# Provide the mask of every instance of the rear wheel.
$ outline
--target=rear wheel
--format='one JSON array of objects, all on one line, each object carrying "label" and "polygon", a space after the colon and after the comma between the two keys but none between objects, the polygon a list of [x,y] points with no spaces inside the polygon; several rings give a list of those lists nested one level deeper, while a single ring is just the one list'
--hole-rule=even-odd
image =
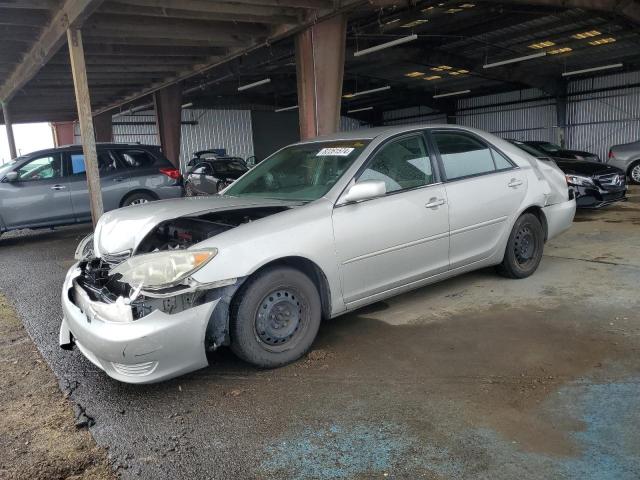
[{"label": "rear wheel", "polygon": [[123,207],[134,205],[138,205],[150,202],[155,200],[155,198],[149,194],[142,192],[134,193],[127,196],[124,200],[122,204]]},{"label": "rear wheel", "polygon": [[498,267],[498,272],[505,277],[518,279],[527,277],[534,273],[538,267],[542,257],[544,245],[544,234],[542,226],[538,218],[532,214],[528,213],[519,217],[514,225],[507,244],[503,261]]},{"label": "rear wheel", "polygon": [[321,321],[321,301],[317,290],[310,278],[298,270],[288,267],[273,267],[264,270],[248,280],[236,296],[232,304],[230,322],[231,348],[238,357],[260,368],[273,368],[295,361],[307,352],[316,336]]},{"label": "rear wheel", "polygon": [[631,183],[636,184],[640,184],[640,161],[637,161],[630,167],[629,172],[629,176]]}]

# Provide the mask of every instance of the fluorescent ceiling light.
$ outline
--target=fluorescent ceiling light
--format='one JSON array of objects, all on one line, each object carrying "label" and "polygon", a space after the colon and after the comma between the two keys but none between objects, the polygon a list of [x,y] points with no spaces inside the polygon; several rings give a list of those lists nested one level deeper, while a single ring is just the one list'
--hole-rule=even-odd
[{"label": "fluorescent ceiling light", "polygon": [[548,50],[546,53],[550,55],[554,55],[558,54],[571,52],[573,49],[570,47],[563,47],[558,49]]},{"label": "fluorescent ceiling light", "polygon": [[500,61],[483,65],[483,69],[491,68],[508,64],[515,63],[532,59],[543,57],[547,55],[546,51],[533,54],[529,55],[510,59]]},{"label": "fluorescent ceiling light", "polygon": [[281,108],[275,110],[276,113],[288,111],[297,109],[299,108],[298,105],[294,105],[294,106],[285,107]]},{"label": "fluorescent ceiling light", "polygon": [[452,96],[461,95],[471,92],[468,88],[467,90],[463,90],[459,91],[446,93],[434,95],[433,96],[434,99]]},{"label": "fluorescent ceiling light", "polygon": [[373,110],[373,107],[371,106],[369,107],[360,108],[356,109],[348,110],[347,113],[354,113],[366,111]]},{"label": "fluorescent ceiling light", "polygon": [[407,36],[368,48],[354,52],[355,57],[361,56],[395,46],[410,42],[415,40],[419,37],[415,34]]},{"label": "fluorescent ceiling light", "polygon": [[343,95],[343,98],[353,98],[365,95],[379,92],[384,91],[391,89],[391,88],[390,84],[386,86],[367,90]]},{"label": "fluorescent ceiling light", "polygon": [[599,71],[613,69],[623,67],[623,63],[616,63],[618,64],[613,64],[585,69],[566,72],[562,73],[563,77],[582,74],[586,73]]},{"label": "fluorescent ceiling light", "polygon": [[578,39],[584,39],[586,38],[598,36],[602,34],[603,33],[597,30],[590,30],[592,31],[587,31],[579,33],[572,35],[573,38]]},{"label": "fluorescent ceiling light", "polygon": [[414,71],[405,74],[406,77],[413,78],[424,76],[426,74],[423,72],[418,71]]},{"label": "fluorescent ceiling light", "polygon": [[542,49],[548,47],[554,46],[555,42],[548,40],[547,41],[543,41],[529,45],[529,48],[536,49]]},{"label": "fluorescent ceiling light", "polygon": [[401,25],[401,28],[411,28],[428,22],[428,20],[426,19],[418,19],[411,22]]},{"label": "fluorescent ceiling light", "polygon": [[424,80],[426,80],[430,81],[435,80],[442,78],[440,75],[432,75],[424,78]]},{"label": "fluorescent ceiling light", "polygon": [[265,78],[265,79],[252,83],[239,86],[237,89],[238,91],[242,91],[250,89],[261,85],[266,84],[271,82],[271,78]]},{"label": "fluorescent ceiling light", "polygon": [[181,106],[182,109],[185,109],[193,106],[193,103],[191,102],[187,103],[186,103],[182,105]]}]

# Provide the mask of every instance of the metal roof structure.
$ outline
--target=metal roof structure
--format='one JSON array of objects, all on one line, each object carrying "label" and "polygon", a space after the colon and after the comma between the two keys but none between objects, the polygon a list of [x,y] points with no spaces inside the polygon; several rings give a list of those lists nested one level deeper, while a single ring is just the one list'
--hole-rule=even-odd
[{"label": "metal roof structure", "polygon": [[[65,32],[69,26],[81,26],[93,112],[125,110],[148,104],[150,92],[181,81],[184,101],[202,107],[280,109],[297,105],[294,33],[344,10],[349,18],[344,84],[343,113],[368,120],[383,111],[421,104],[446,113],[461,95],[480,95],[532,86],[550,95],[563,96],[566,90],[566,73],[619,63],[619,69],[631,70],[640,68],[640,3],[636,0],[515,0],[497,1],[313,0],[0,0],[0,100],[11,101],[14,122],[71,120],[77,117]],[[417,38],[405,44],[359,56],[353,53],[411,35]],[[268,79],[259,87],[238,91],[238,87]],[[537,57],[495,66],[489,65],[529,56]]]}]

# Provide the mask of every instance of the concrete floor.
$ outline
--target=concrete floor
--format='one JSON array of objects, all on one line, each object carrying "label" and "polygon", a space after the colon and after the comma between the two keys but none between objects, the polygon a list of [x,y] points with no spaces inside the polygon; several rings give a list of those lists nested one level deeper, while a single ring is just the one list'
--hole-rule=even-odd
[{"label": "concrete floor", "polygon": [[593,212],[580,212],[572,229],[548,244],[538,273],[526,280],[506,280],[486,269],[380,303],[323,324],[312,354],[293,365],[273,371],[256,371],[222,350],[211,356],[211,367],[175,380],[152,386],[129,386],[111,380],[78,354],[57,349],[60,285],[76,244],[87,229],[70,228],[52,232],[10,234],[0,240],[0,288],[14,303],[32,337],[65,388],[96,422],[91,431],[99,444],[108,446],[114,463],[124,478],[329,478],[618,479],[640,479],[640,272],[640,188],[632,190],[629,202]]}]

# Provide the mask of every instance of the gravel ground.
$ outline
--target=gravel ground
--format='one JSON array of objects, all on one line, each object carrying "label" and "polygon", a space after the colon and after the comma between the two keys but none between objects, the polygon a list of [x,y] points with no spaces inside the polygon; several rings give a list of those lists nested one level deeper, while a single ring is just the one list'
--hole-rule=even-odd
[{"label": "gravel ground", "polygon": [[76,245],[88,229],[75,227],[49,232],[19,232],[0,238],[0,289],[15,306],[33,340],[60,381],[61,388],[96,421],[91,431],[98,445],[108,447],[115,472],[125,478],[278,478],[475,478],[500,479],[525,478],[640,479],[640,320],[637,290],[640,279],[640,191],[633,190],[630,202],[601,211],[581,213],[571,230],[549,244],[539,271],[531,278],[518,281],[502,279],[489,270],[475,272],[368,307],[323,324],[313,352],[296,364],[273,371],[257,371],[237,360],[225,349],[210,356],[210,367],[178,379],[151,386],[128,386],[109,379],[78,353],[58,350],[57,337],[61,313],[59,304],[60,286]]}]

